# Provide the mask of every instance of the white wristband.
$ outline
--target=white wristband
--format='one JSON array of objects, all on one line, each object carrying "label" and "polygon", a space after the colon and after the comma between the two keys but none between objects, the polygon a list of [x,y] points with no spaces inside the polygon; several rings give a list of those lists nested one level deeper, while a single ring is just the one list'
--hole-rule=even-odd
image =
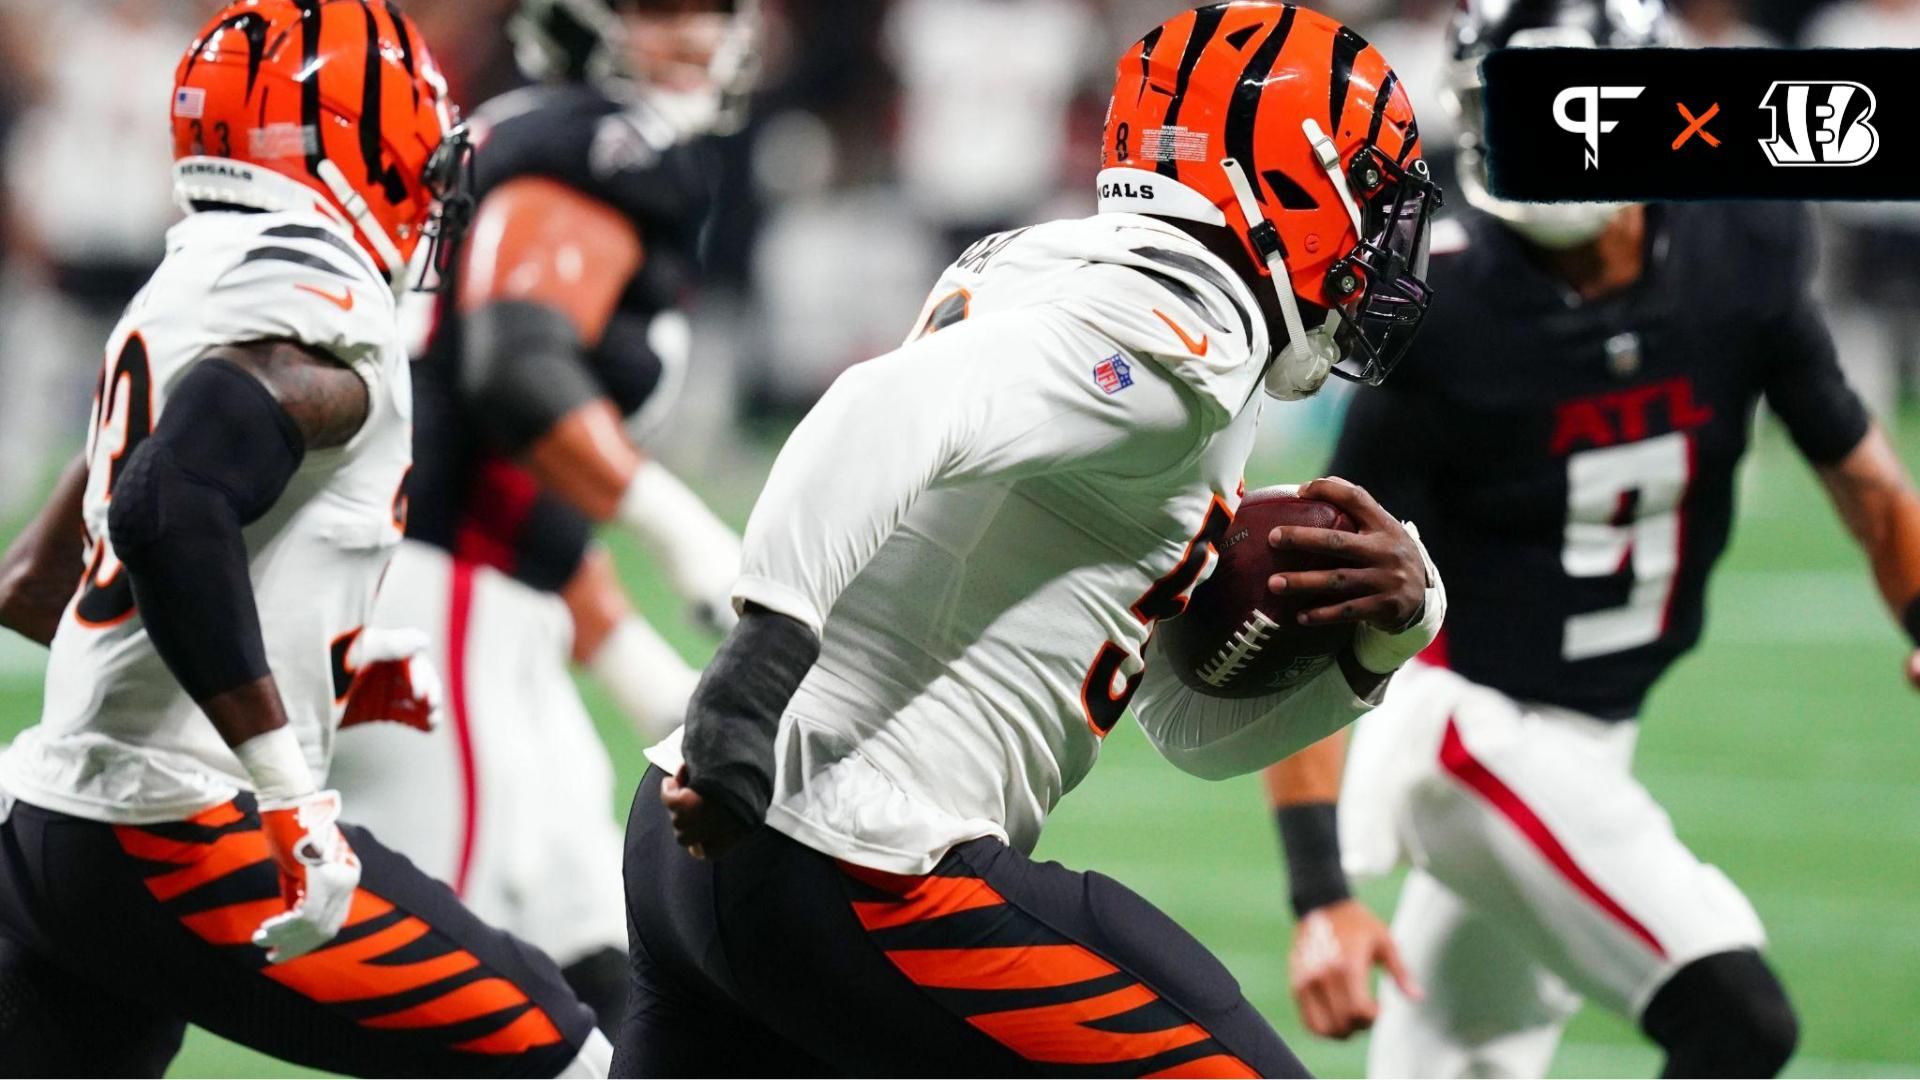
[{"label": "white wristband", "polygon": [[245,741],[232,749],[252,779],[254,791],[264,809],[268,804],[289,802],[313,794],[317,786],[299,742],[290,727],[282,725]]},{"label": "white wristband", "polygon": [[1389,633],[1363,623],[1356,630],[1353,642],[1353,658],[1366,670],[1382,676],[1393,672],[1424,650],[1437,636],[1445,619],[1447,600],[1444,584],[1414,525],[1407,521],[1405,528],[1418,548],[1427,573],[1428,582],[1420,620],[1396,633]]}]

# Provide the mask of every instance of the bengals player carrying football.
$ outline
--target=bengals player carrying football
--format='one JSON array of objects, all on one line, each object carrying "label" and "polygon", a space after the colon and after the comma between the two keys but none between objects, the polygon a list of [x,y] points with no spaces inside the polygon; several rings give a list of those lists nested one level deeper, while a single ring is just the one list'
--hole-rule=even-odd
[{"label": "bengals player carrying football", "polygon": [[452,260],[453,286],[440,298],[431,334],[413,368],[417,410],[407,535],[379,601],[379,623],[423,627],[449,684],[450,724],[426,736],[389,726],[358,727],[339,747],[333,775],[365,824],[455,890],[480,915],[545,949],[607,1025],[624,1010],[626,931],[617,869],[621,842],[613,769],[568,668],[581,663],[650,742],[678,726],[698,675],[626,600],[606,550],[592,540],[597,521],[617,522],[636,532],[703,622],[717,628],[732,616],[726,595],[739,571],[738,538],[636,441],[675,399],[688,321],[678,309],[696,274],[695,250],[714,177],[708,132],[737,122],[751,66],[754,5],[711,0],[524,0],[510,27],[531,86],[486,103],[474,115],[476,223]]},{"label": "bengals player carrying football", "polygon": [[[467,145],[439,72],[414,26],[390,4],[353,0],[243,0],[219,13],[181,59],[171,99],[176,195],[189,216],[169,233],[166,258],[109,339],[86,458],[7,564],[6,624],[51,645],[42,718],[0,757],[0,1058],[9,1074],[161,1075],[190,1024],[311,1069],[374,1075],[605,1076],[608,1044],[549,958],[477,919],[443,886],[342,818],[342,797],[321,787],[342,718],[429,722],[436,698],[416,635],[368,627],[377,586],[400,537],[412,398],[396,314],[396,293],[454,237],[464,216]],[[84,574],[73,573],[84,532]]]},{"label": "bengals player carrying football", "polygon": [[1302,1066],[1205,948],[1117,881],[1030,859],[1049,810],[1084,777],[1130,703],[1151,740],[1176,767],[1213,779],[1256,770],[1367,710],[1389,674],[1431,640],[1445,606],[1416,539],[1358,487],[1321,480],[1303,491],[1342,507],[1361,531],[1283,529],[1280,543],[1341,553],[1347,582],[1305,616],[1357,626],[1337,663],[1286,692],[1236,700],[1195,696],[1156,658],[1154,622],[1180,614],[1225,533],[1266,398],[1297,399],[1317,392],[1332,370],[1369,383],[1386,377],[1424,315],[1427,220],[1436,203],[1407,98],[1382,56],[1329,17],[1287,4],[1234,2],[1189,10],[1150,32],[1122,58],[1105,136],[1098,214],[983,238],[944,273],[903,348],[847,371],[795,431],[776,462],[746,531],[741,620],[701,679],[682,737],[658,746],[629,820],[627,866],[634,999],[615,1069],[638,1074],[940,1073],[1301,1076]]},{"label": "bengals player carrying football", "polygon": [[[1667,1053],[1663,1076],[1773,1076],[1793,1052],[1798,1026],[1782,986],[1760,955],[1765,931],[1741,890],[1687,847],[1631,767],[1639,711],[1651,686],[1701,635],[1708,576],[1730,537],[1739,464],[1761,399],[1777,415],[1865,550],[1888,607],[1920,634],[1920,500],[1897,457],[1841,374],[1830,335],[1809,292],[1813,237],[1803,208],[1766,204],[1540,205],[1506,203],[1485,191],[1477,62],[1492,48],[1543,46],[1644,46],[1668,40],[1655,0],[1470,0],[1455,15],[1453,88],[1462,111],[1462,184],[1474,209],[1436,228],[1433,285],[1445,295],[1394,385],[1354,401],[1331,467],[1417,519],[1452,592],[1443,639],[1396,680],[1383,707],[1357,727],[1343,785],[1339,740],[1315,747],[1272,772],[1296,909],[1293,990],[1310,1030],[1337,1037],[1372,1024],[1368,1071],[1374,1076],[1545,1076],[1563,1029],[1584,998],[1634,1022]],[[1391,932],[1349,895],[1345,867],[1372,876],[1411,863]],[[1368,984],[1377,959],[1394,972],[1376,1004]]]}]

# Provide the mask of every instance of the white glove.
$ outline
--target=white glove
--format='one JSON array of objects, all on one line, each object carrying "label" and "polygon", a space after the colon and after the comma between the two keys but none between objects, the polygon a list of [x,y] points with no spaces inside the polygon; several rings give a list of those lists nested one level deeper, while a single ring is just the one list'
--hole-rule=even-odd
[{"label": "white glove", "polygon": [[1419,618],[1392,634],[1364,622],[1356,628],[1353,643],[1353,657],[1364,669],[1379,675],[1390,674],[1429,646],[1441,631],[1447,607],[1446,591],[1441,577],[1421,539],[1417,527],[1411,522],[1405,522],[1404,527],[1418,548],[1426,568],[1428,584]]},{"label": "white glove", "polygon": [[360,864],[338,824],[342,796],[329,789],[286,801],[262,801],[259,807],[262,827],[280,875],[281,892],[289,910],[264,921],[252,936],[254,944],[266,950],[269,963],[284,963],[321,947],[337,934],[346,921],[361,874]]},{"label": "white glove", "polygon": [[345,667],[353,676],[340,726],[344,727],[375,721],[392,721],[424,731],[436,730],[444,719],[445,688],[439,672],[426,652],[431,639],[418,629],[366,627],[360,631],[344,656]]}]

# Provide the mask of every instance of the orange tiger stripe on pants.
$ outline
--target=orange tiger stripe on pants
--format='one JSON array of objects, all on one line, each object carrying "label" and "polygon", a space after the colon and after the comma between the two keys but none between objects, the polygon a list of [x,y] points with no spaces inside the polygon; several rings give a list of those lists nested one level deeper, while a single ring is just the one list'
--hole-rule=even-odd
[{"label": "orange tiger stripe on pants", "polygon": [[[1050,1004],[979,1011],[965,1017],[969,1024],[1029,1061],[1068,1065],[1114,1065],[1139,1061],[1211,1039],[1208,1030],[1189,1020],[1146,1032],[1101,1029],[1099,1023],[1163,1001],[1160,995],[1137,979],[1112,989],[1106,981],[1123,970],[1084,945],[1069,943],[882,948],[889,961],[915,985],[931,989],[1010,992],[1089,985],[1085,995]],[[959,914],[1008,905],[1006,898],[980,878],[896,875],[842,862],[840,867],[849,877],[894,896],[894,900],[855,900],[850,905],[866,931],[894,930]],[[1259,1073],[1231,1054],[1214,1054],[1176,1066],[1160,1075],[1252,1077]]]},{"label": "orange tiger stripe on pants", "polygon": [[[371,921],[392,918],[397,911],[393,903],[364,887],[357,889],[340,940],[279,965],[262,965],[261,975],[321,1005],[360,1004],[407,995],[474,971],[482,963],[473,953],[450,942],[441,950],[400,964],[392,959],[403,950],[414,950],[434,929],[425,920],[407,913],[368,933],[353,932]],[[142,878],[155,901],[175,903],[241,874],[264,876],[277,885],[277,874],[256,819],[230,803],[211,808],[176,826],[116,826],[113,832],[123,851],[140,860],[165,867]],[[496,976],[460,981],[423,1002],[397,1003],[394,1009],[357,1018],[358,1025],[377,1030],[424,1029],[462,1025],[498,1016],[500,1026],[454,1047],[473,1054],[508,1055],[561,1042],[564,1036],[551,1018],[510,981]],[[180,923],[201,939],[216,946],[248,946],[261,922],[286,910],[276,891],[273,895],[242,900],[180,915]],[[206,838],[181,839],[181,832],[210,832]]]}]

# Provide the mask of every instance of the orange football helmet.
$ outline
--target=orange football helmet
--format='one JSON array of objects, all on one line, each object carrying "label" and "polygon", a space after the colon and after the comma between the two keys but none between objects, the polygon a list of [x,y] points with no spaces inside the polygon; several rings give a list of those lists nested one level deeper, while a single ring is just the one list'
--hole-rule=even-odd
[{"label": "orange football helmet", "polygon": [[[1317,389],[1329,371],[1370,384],[1383,380],[1411,340],[1431,300],[1424,277],[1428,226],[1441,195],[1428,176],[1408,95],[1383,57],[1358,34],[1326,15],[1287,3],[1214,3],[1181,13],[1148,33],[1120,59],[1105,131],[1099,187],[1101,211],[1149,214],[1227,227],[1240,240],[1263,277],[1271,277],[1290,340],[1269,371],[1268,389],[1279,397],[1298,397]],[[1300,300],[1329,315],[1310,335],[1300,311]]]},{"label": "orange football helmet", "polygon": [[210,205],[232,205],[270,211],[313,209],[351,231],[399,289],[405,283],[421,240],[431,240],[426,278],[444,278],[444,265],[471,210],[471,150],[442,76],[416,26],[389,0],[240,0],[224,8],[198,35],[176,69],[171,107],[176,199],[189,212]]}]

